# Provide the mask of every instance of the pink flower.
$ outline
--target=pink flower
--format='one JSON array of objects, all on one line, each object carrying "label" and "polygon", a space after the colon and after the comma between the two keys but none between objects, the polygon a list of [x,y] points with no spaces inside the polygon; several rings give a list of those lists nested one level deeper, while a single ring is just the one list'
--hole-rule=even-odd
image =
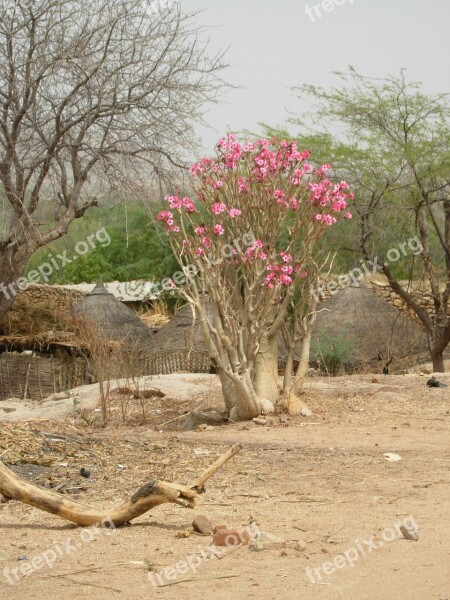
[{"label": "pink flower", "polygon": [[218,224],[216,225],[215,225],[213,230],[216,235],[223,235],[225,232],[225,230],[222,225]]},{"label": "pink flower", "polygon": [[244,179],[243,177],[239,177],[238,180],[238,185],[239,193],[244,193],[248,192],[250,188],[248,184]]},{"label": "pink flower", "polygon": [[197,255],[200,256],[204,255],[204,249],[202,248],[198,248],[196,252]]},{"label": "pink flower", "polygon": [[210,238],[206,237],[205,237],[203,238],[202,239],[202,245],[207,248],[210,248],[211,244],[211,242]]},{"label": "pink flower", "polygon": [[347,211],[344,215],[344,218],[349,220],[352,219],[352,213],[348,212]]},{"label": "pink flower", "polygon": [[287,263],[291,263],[293,259],[293,258],[291,254],[284,253],[286,252],[281,252],[280,255],[283,261],[283,262]]},{"label": "pink flower", "polygon": [[279,277],[278,282],[280,285],[284,285],[287,286],[291,284],[293,280],[292,279],[290,276],[284,274]]},{"label": "pink flower", "polygon": [[211,210],[215,215],[219,215],[223,213],[227,210],[227,206],[223,203],[216,203],[211,206]]},{"label": "pink flower", "polygon": [[198,235],[203,235],[205,232],[205,227],[203,226],[199,226],[195,228],[195,233]]},{"label": "pink flower", "polygon": [[221,180],[217,180],[214,185],[214,189],[216,189],[216,190],[221,188],[222,186],[223,188],[224,182]]},{"label": "pink flower", "polygon": [[231,219],[234,219],[238,217],[242,214],[240,210],[236,208],[232,208],[229,212],[228,214]]},{"label": "pink flower", "polygon": [[181,200],[181,203],[183,207],[186,211],[191,213],[196,212],[195,204],[194,204],[193,200],[187,197],[186,197]]}]

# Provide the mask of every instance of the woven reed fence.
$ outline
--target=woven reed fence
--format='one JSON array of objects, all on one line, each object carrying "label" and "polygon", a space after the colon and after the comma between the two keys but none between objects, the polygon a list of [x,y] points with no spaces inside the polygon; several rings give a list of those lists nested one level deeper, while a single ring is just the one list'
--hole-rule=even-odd
[{"label": "woven reed fence", "polygon": [[148,354],[139,360],[144,370],[143,374],[148,375],[155,375],[170,374],[179,372],[198,373],[209,373],[211,370],[211,362],[208,353],[189,350],[175,351],[157,352]]},{"label": "woven reed fence", "polygon": [[52,394],[67,390],[88,383],[86,363],[84,359],[74,359],[62,360],[52,357],[37,357],[4,353],[0,357],[0,400],[11,398],[29,399],[39,401],[44,399]]}]

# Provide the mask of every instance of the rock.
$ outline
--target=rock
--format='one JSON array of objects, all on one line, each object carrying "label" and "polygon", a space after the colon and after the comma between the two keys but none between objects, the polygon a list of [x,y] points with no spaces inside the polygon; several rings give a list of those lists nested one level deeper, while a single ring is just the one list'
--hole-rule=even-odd
[{"label": "rock", "polygon": [[289,422],[290,418],[288,415],[284,415],[284,414],[280,416],[280,422],[284,424],[285,424]]},{"label": "rock", "polygon": [[398,462],[402,460],[402,458],[400,455],[393,453],[386,453],[383,455],[388,461],[393,462]]},{"label": "rock", "polygon": [[245,529],[221,529],[215,533],[213,537],[213,541],[214,545],[221,547],[225,547],[232,548],[242,544],[245,545],[249,544],[250,540],[250,536]]},{"label": "rock", "polygon": [[3,406],[1,408],[0,406],[0,410],[8,414],[11,413],[15,412],[17,409],[13,407],[9,407]]},{"label": "rock", "polygon": [[193,521],[192,526],[195,531],[202,534],[207,535],[211,534],[213,531],[213,526],[210,520],[206,516],[202,515],[197,515]]},{"label": "rock", "polygon": [[381,382],[376,378],[374,378],[370,381],[374,384],[378,384]]},{"label": "rock", "polygon": [[263,550],[264,549],[264,545],[261,539],[252,539],[249,546],[249,550],[253,552],[258,552]]},{"label": "rock", "polygon": [[311,410],[307,404],[304,401],[293,394],[291,394],[287,402],[288,407],[288,411],[290,415],[301,415],[304,408]]},{"label": "rock", "polygon": [[216,532],[227,529],[227,526],[222,524],[219,524],[214,526],[214,533],[218,533]]},{"label": "rock", "polygon": [[429,387],[440,388],[447,387],[447,384],[445,384],[441,382],[434,376],[432,376],[427,382],[427,386]]},{"label": "rock", "polygon": [[253,422],[254,422],[259,425],[266,425],[268,423],[267,419],[256,417],[258,418],[253,418]]},{"label": "rock", "polygon": [[186,418],[182,426],[182,431],[192,431],[196,430],[199,426],[203,424],[208,425],[222,425],[226,421],[226,417],[222,414],[216,411],[192,411]]},{"label": "rock", "polygon": [[304,417],[309,417],[313,416],[313,412],[306,406],[305,406],[301,409],[301,413],[300,414]]},{"label": "rock", "polygon": [[88,469],[83,467],[83,468],[80,469],[80,475],[85,478],[89,478],[91,474],[91,471]]},{"label": "rock", "polygon": [[164,398],[167,395],[160,390],[161,389],[152,388],[147,390],[134,391],[132,395],[133,395],[133,398],[140,399],[146,399],[154,397]]},{"label": "rock", "polygon": [[403,524],[400,528],[400,531],[406,540],[417,541],[419,540],[417,529],[412,527],[408,527],[404,525]]}]

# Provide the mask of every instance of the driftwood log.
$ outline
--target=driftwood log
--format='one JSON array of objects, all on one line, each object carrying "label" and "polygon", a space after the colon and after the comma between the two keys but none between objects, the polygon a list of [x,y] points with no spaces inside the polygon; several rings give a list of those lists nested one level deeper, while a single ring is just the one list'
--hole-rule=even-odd
[{"label": "driftwood log", "polygon": [[130,500],[119,506],[110,510],[98,510],[72,500],[59,493],[39,487],[24,480],[12,472],[0,460],[0,492],[7,501],[14,500],[27,504],[60,517],[81,526],[89,526],[102,523],[113,523],[115,527],[122,525],[158,506],[165,503],[174,503],[189,508],[194,508],[196,496],[203,491],[205,482],[215,474],[221,467],[241,450],[242,446],[238,444],[231,448],[224,454],[194,482],[189,486],[162,481],[153,481],[143,486],[132,496]]}]

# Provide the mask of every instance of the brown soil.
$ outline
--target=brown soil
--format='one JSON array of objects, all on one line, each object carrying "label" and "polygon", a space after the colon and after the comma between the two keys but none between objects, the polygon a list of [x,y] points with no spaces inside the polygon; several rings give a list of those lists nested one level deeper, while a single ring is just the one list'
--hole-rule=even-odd
[{"label": "brown soil", "polygon": [[[154,406],[147,411],[147,425],[137,425],[140,409],[122,425],[119,395],[114,400],[116,423],[104,429],[94,427],[96,422],[85,414],[83,420],[69,416],[63,421],[40,421],[0,425],[0,456],[25,478],[58,489],[87,504],[105,507],[122,502],[144,482],[156,478],[188,483],[233,443],[243,443],[243,451],[210,481],[194,512],[166,504],[116,532],[85,532],[36,509],[12,502],[0,505],[0,597],[11,599],[77,600],[88,594],[96,600],[115,598],[140,599],[148,597],[235,600],[242,598],[279,599],[449,600],[450,596],[450,435],[449,388],[429,389],[423,376],[413,375],[381,378],[373,384],[371,375],[312,380],[306,397],[315,415],[309,418],[270,418],[268,425],[227,424],[204,431],[177,431],[178,422],[161,427],[161,423],[195,407],[220,407],[220,390],[212,378],[211,389],[179,405],[159,399],[148,399]],[[191,524],[195,514],[204,514],[213,522],[240,528],[254,522],[251,531],[263,531],[261,539],[233,550],[220,551],[219,557],[205,559],[213,537],[193,534]],[[11,586],[3,569],[20,569],[50,550],[59,555],[50,569],[46,564]],[[419,526],[419,541],[408,541],[394,530],[409,515]],[[196,566],[196,572],[179,564],[180,573],[164,570],[188,559]],[[401,462],[389,462],[383,455],[389,452],[401,455]],[[80,478],[79,469],[84,466],[92,470],[90,479]],[[153,587],[150,576],[165,587]],[[352,567],[345,556],[356,557]]]}]

